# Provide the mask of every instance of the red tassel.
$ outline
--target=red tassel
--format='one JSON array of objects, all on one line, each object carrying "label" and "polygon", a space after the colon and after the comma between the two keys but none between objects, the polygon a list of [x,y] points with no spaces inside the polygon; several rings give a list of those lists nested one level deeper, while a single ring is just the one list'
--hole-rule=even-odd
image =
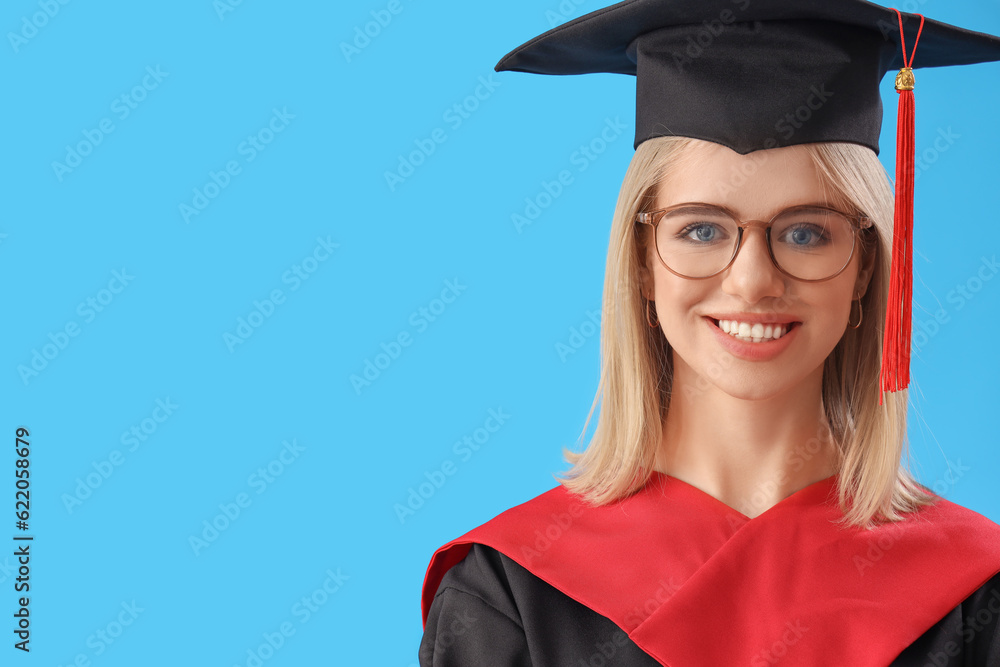
[{"label": "red tassel", "polygon": [[907,61],[901,14],[896,10],[898,16],[904,67],[897,78],[896,85],[900,96],[898,107],[894,223],[891,264],[891,273],[886,316],[880,377],[880,406],[882,402],[882,392],[904,390],[909,384],[911,337],[913,200],[914,194],[915,116],[915,104],[912,90],[913,78],[910,70],[924,20],[922,16],[913,52]]}]

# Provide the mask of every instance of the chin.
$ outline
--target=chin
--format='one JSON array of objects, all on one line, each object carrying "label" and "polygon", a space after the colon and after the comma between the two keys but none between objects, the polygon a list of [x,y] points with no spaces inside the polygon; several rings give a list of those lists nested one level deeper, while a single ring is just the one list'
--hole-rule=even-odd
[{"label": "chin", "polygon": [[750,401],[757,401],[769,399],[804,389],[804,384],[809,381],[808,375],[800,375],[801,369],[794,371],[786,366],[774,372],[760,372],[755,369],[741,369],[730,366],[721,376],[720,373],[701,375],[692,388],[686,392],[682,387],[681,393],[692,398],[703,395],[708,387],[734,398]]},{"label": "chin", "polygon": [[763,387],[761,383],[750,383],[750,384],[731,387],[719,387],[726,393],[734,398],[750,401],[758,401],[768,399],[783,393],[782,389],[773,387]]}]

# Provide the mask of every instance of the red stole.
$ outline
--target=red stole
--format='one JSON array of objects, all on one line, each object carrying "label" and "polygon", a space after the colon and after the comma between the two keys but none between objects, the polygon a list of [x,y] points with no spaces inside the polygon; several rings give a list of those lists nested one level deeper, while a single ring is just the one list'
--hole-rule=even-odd
[{"label": "red stole", "polygon": [[697,665],[771,665],[788,655],[787,664],[886,666],[903,650],[1000,570],[1000,527],[983,516],[943,499],[902,522],[868,530],[839,527],[832,522],[842,517],[836,501],[836,476],[821,480],[788,497],[752,520],[697,488],[656,471],[645,487],[620,503],[588,508],[561,485],[507,511],[436,550],[427,571],[423,593],[424,622],[441,579],[450,567],[463,559],[473,542],[495,548],[565,594],[613,621],[641,648],[663,665],[678,667]]}]

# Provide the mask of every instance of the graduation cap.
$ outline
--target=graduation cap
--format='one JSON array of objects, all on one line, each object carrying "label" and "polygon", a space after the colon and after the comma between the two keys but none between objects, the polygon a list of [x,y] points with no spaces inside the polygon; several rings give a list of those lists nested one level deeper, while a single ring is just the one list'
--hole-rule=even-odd
[{"label": "graduation cap", "polygon": [[852,142],[879,152],[878,141],[883,115],[879,85],[887,71],[899,69],[895,87],[899,94],[892,268],[882,356],[881,391],[906,389],[909,382],[912,282],[912,212],[914,169],[914,68],[970,64],[1000,60],[1000,38],[859,0],[627,0],[569,21],[519,46],[501,59],[494,69],[558,75],[604,72],[636,75],[636,145],[658,136],[683,136],[720,143],[743,155],[757,150],[816,142]]}]

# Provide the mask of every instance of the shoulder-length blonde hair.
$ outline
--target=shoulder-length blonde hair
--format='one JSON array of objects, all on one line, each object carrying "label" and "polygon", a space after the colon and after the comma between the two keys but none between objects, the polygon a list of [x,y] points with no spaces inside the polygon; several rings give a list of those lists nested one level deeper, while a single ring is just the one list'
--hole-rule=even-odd
[{"label": "shoulder-length blonde hair", "polygon": [[[669,345],[660,329],[647,326],[639,268],[644,265],[649,235],[636,229],[635,214],[651,207],[658,183],[669,178],[691,140],[683,137],[664,137],[644,141],[637,149],[622,184],[612,224],[602,304],[600,383],[580,438],[582,442],[595,409],[601,404],[594,435],[584,452],[563,451],[572,467],[559,480],[569,490],[598,505],[614,502],[641,488],[651,476],[671,396],[672,380]],[[839,452],[839,500],[845,523],[862,526],[896,520],[937,498],[916,482],[905,466],[907,390],[885,394],[879,405],[879,374],[889,281],[893,216],[893,194],[885,170],[871,149],[848,143],[820,143],[804,145],[825,181],[843,203],[867,214],[876,223],[862,233],[862,259],[875,253],[873,275],[861,302],[864,315],[859,329],[848,328],[824,364],[823,402],[833,441]]]}]

